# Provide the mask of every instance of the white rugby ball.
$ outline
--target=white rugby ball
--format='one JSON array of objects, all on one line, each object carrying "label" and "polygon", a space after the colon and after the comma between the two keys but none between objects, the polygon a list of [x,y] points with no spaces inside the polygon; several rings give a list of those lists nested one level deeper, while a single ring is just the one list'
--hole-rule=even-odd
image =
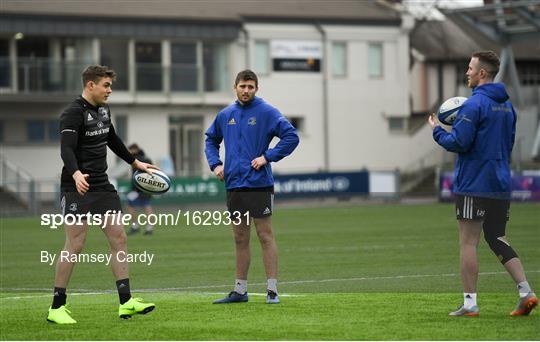
[{"label": "white rugby ball", "polygon": [[152,175],[140,170],[138,170],[133,173],[133,182],[136,187],[140,190],[147,193],[152,194],[161,194],[166,192],[170,189],[171,182],[170,178],[166,174],[161,171],[157,170],[153,170]]},{"label": "white rugby ball", "polygon": [[467,99],[466,97],[453,97],[446,100],[440,107],[437,113],[437,116],[440,122],[446,125],[453,125],[459,111]]}]

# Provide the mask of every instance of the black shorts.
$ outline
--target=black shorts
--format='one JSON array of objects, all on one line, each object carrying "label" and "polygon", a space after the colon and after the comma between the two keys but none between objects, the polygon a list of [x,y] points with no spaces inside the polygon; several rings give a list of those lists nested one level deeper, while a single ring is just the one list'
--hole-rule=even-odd
[{"label": "black shorts", "polygon": [[234,212],[240,212],[242,216],[248,212],[250,217],[261,218],[271,216],[273,211],[274,193],[274,188],[273,187],[253,188],[238,188],[227,190],[227,207],[231,215],[235,215]]},{"label": "black shorts", "polygon": [[71,214],[78,215],[76,214],[86,215],[86,213],[104,215],[108,210],[111,213],[120,213],[122,208],[121,207],[120,199],[117,192],[112,185],[102,187],[86,192],[84,196],[82,196],[77,192],[72,189],[62,189],[61,196],[61,206],[63,215]]},{"label": "black shorts", "polygon": [[504,200],[470,196],[460,195],[456,195],[456,215],[457,219],[481,220],[486,221],[506,222],[509,220],[510,200]]}]

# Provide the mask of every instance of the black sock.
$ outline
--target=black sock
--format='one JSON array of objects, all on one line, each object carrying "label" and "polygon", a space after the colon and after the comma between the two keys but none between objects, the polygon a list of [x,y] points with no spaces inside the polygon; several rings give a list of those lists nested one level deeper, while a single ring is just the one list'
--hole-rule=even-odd
[{"label": "black sock", "polygon": [[66,299],[67,297],[66,292],[66,288],[64,288],[54,287],[53,301],[52,306],[51,304],[52,309],[57,309],[66,304]]},{"label": "black sock", "polygon": [[120,304],[123,304],[128,301],[131,297],[129,281],[129,277],[125,279],[117,280],[116,283],[117,288],[119,296]]}]

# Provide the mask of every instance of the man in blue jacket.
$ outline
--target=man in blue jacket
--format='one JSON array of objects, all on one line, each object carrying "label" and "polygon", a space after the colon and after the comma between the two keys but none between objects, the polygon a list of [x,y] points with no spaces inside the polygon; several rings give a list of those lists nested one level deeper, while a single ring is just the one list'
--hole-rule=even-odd
[{"label": "man in blue jacket", "polygon": [[512,316],[528,315],[539,302],[526,279],[523,267],[518,256],[505,237],[506,224],[509,218],[511,187],[510,159],[515,138],[516,114],[507,94],[504,84],[492,82],[499,69],[500,60],[494,52],[486,51],[473,53],[468,68],[468,87],[473,88],[472,95],[460,110],[450,133],[440,127],[434,114],[430,116],[429,123],[433,129],[433,139],[448,151],[458,153],[455,168],[453,192],[456,196],[456,214],[459,225],[461,272],[461,278],[464,291],[464,304],[456,311],[450,313],[451,316],[478,316],[479,310],[476,301],[476,292],[478,273],[477,248],[482,230],[486,241],[517,285],[520,299],[515,310],[511,312]]},{"label": "man in blue jacket", "polygon": [[[267,304],[279,304],[277,285],[277,248],[272,229],[271,217],[273,209],[274,183],[270,163],[278,161],[292,153],[298,144],[299,139],[295,129],[290,123],[278,110],[255,95],[258,89],[258,78],[252,70],[244,70],[237,74],[234,87],[238,99],[220,112],[206,132],[206,157],[210,168],[219,180],[224,180],[227,191],[227,207],[231,215],[236,248],[236,280],[234,290],[225,298],[213,302],[216,304],[242,302],[248,302],[247,285],[247,276],[250,264],[250,226],[253,219],[262,249],[263,259],[267,277]],[[219,153],[220,143],[224,140],[225,149],[225,166],[220,159]],[[274,137],[281,139],[273,149],[268,147]]]}]

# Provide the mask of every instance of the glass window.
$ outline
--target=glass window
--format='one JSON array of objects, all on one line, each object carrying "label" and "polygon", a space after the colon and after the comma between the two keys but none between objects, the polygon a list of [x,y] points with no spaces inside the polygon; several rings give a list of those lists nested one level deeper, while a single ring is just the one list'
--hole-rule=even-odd
[{"label": "glass window", "polygon": [[47,123],[48,136],[48,140],[52,142],[55,142],[60,140],[60,136],[59,129],[60,125],[59,120],[49,120]]},{"label": "glass window", "polygon": [[347,71],[346,44],[342,42],[334,42],[332,45],[332,74],[335,76],[345,76]]},{"label": "glass window", "polygon": [[137,86],[137,90],[148,91],[161,91],[162,89],[161,43],[137,42],[135,47],[135,51]]},{"label": "glass window", "polygon": [[129,75],[128,66],[128,41],[119,39],[101,39],[100,56],[100,61],[101,65],[106,65],[116,71],[116,79],[113,84],[113,90],[128,90],[128,79]]},{"label": "glass window", "polygon": [[529,86],[540,85],[540,64],[536,61],[520,61],[516,63],[518,74],[519,81],[523,85]]},{"label": "glass window", "polygon": [[46,64],[48,60],[49,52],[49,37],[24,37],[23,39],[17,40],[17,62],[18,82],[19,90],[27,92],[49,90],[49,69]]},{"label": "glass window", "polygon": [[405,128],[405,118],[391,117],[389,118],[388,119],[389,129],[392,131],[403,131]]},{"label": "glass window", "polygon": [[9,48],[9,39],[0,39],[0,88],[8,88],[10,85],[10,75]]},{"label": "glass window", "polygon": [[197,52],[196,43],[173,43],[171,46],[171,91],[181,91],[194,92],[198,90],[198,79],[197,56]]},{"label": "glass window", "polygon": [[383,78],[383,47],[381,43],[370,43],[368,46],[368,76],[371,78]]},{"label": "glass window", "polygon": [[456,64],[456,86],[458,87],[467,85],[467,78],[466,74],[468,67],[468,63],[470,62],[465,60]]},{"label": "glass window", "polygon": [[114,128],[116,133],[120,138],[123,142],[127,142],[127,116],[125,115],[114,115],[115,119]]},{"label": "glass window", "polygon": [[305,128],[305,121],[303,117],[288,117],[288,119],[292,126],[299,132],[304,132]]},{"label": "glass window", "polygon": [[260,75],[269,74],[270,70],[269,46],[267,41],[255,41],[254,60],[254,68],[256,73]]},{"label": "glass window", "polygon": [[27,137],[29,142],[44,142],[45,140],[45,121],[41,120],[30,120],[26,122],[27,130]]},{"label": "glass window", "polygon": [[226,44],[204,44],[203,49],[204,83],[206,91],[226,91],[228,83],[228,67],[229,61]]}]

